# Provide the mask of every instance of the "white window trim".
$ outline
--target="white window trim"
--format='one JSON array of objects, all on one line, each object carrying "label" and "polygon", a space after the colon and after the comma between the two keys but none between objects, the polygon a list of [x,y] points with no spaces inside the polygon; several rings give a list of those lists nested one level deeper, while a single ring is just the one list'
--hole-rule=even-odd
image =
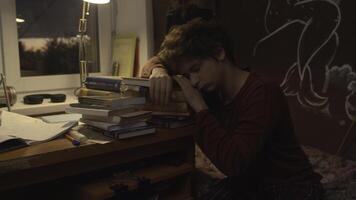
[{"label": "white window trim", "polygon": [[[14,87],[19,93],[41,91],[51,91],[79,87],[80,83],[79,74],[67,75],[35,76],[37,77],[21,77],[20,72],[20,68],[18,44],[18,38],[16,20],[16,9],[15,0],[0,0],[0,33],[2,44],[0,49],[0,53],[2,52],[2,63],[4,72],[7,78],[7,84]],[[98,5],[98,25],[99,45],[100,67],[100,73],[90,73],[93,75],[110,75],[112,68],[111,61],[112,39],[111,35],[112,29],[111,13],[112,9],[110,4],[106,4],[104,5]]]}]

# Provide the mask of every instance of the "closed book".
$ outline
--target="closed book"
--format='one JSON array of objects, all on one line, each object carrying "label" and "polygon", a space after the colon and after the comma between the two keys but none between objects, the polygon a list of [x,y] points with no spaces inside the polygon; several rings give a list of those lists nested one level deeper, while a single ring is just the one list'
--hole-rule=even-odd
[{"label": "closed book", "polygon": [[117,93],[116,92],[108,91],[99,90],[86,88],[81,88],[77,90],[76,91],[76,96],[104,96],[117,95]]},{"label": "closed book", "polygon": [[106,91],[118,92],[122,91],[120,89],[120,85],[118,85],[115,83],[96,82],[88,82],[85,84],[86,88],[90,89]]},{"label": "closed book", "polygon": [[141,105],[146,103],[146,98],[137,96],[138,97],[132,96],[85,96],[83,97],[79,97],[78,99],[79,103],[83,104],[98,105],[112,107],[121,107],[131,105]]},{"label": "closed book", "polygon": [[121,80],[122,82],[121,78],[117,77],[105,76],[97,76],[93,77],[87,77],[86,80],[85,84],[87,88],[92,89],[102,90],[109,91],[120,92]]},{"label": "closed book", "polygon": [[68,113],[76,113],[84,115],[90,115],[100,117],[118,116],[120,115],[136,111],[137,108],[134,106],[128,106],[118,107],[114,109],[103,107],[94,106],[79,104],[70,104],[70,106],[66,106],[65,111]]},{"label": "closed book", "polygon": [[112,116],[104,117],[92,115],[83,115],[81,119],[79,120],[84,123],[85,123],[84,120],[86,120],[94,122],[103,122],[115,125],[119,124],[121,121],[121,117],[119,116]]},{"label": "closed book", "polygon": [[110,82],[121,82],[122,80],[122,78],[118,76],[88,76],[90,77],[86,77],[86,81],[95,81]]},{"label": "closed book", "polygon": [[82,118],[83,119],[91,121],[104,122],[112,124],[119,124],[128,123],[136,121],[144,121],[151,118],[151,112],[149,111],[136,111],[134,112],[119,114],[114,115],[105,117],[92,115],[83,115]]},{"label": "closed book", "polygon": [[140,136],[151,134],[155,133],[156,132],[156,128],[153,126],[145,126],[147,127],[143,127],[129,130],[123,131],[112,131],[114,132],[105,131],[103,134],[108,137],[116,139],[125,139]]},{"label": "closed book", "polygon": [[189,112],[168,112],[156,111],[152,111],[152,116],[163,116],[178,117],[190,117],[191,115],[191,113]]},{"label": "closed book", "polygon": [[148,121],[148,122],[157,126],[157,127],[166,128],[178,128],[188,126],[194,124],[194,121],[191,119],[179,120],[171,119],[167,119],[153,118]]},{"label": "closed book", "polygon": [[189,108],[187,103],[183,103],[183,102],[181,103],[170,103],[166,105],[161,105],[149,103],[144,106],[143,109],[144,110],[152,111],[157,112],[181,112],[181,113],[185,112],[189,112]]},{"label": "closed book", "polygon": [[88,125],[104,131],[110,131],[108,132],[116,131],[120,131],[135,128],[147,126],[147,122],[145,121],[138,121],[134,123],[132,122],[133,123],[120,124],[120,125],[112,123],[102,122],[98,121],[94,121],[82,118],[80,121]]},{"label": "closed book", "polygon": [[130,77],[123,77],[123,82],[125,85],[138,86],[146,87],[150,87],[149,79],[144,78]]},{"label": "closed book", "polygon": [[127,92],[126,90],[125,94],[135,93],[140,95],[138,96],[143,96],[148,97],[149,95],[149,88],[141,86],[127,86]]}]

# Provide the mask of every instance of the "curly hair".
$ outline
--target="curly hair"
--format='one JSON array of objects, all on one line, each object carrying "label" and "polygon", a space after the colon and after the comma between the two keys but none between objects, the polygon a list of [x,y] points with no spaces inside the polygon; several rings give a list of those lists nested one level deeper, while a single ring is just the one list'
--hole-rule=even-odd
[{"label": "curly hair", "polygon": [[168,68],[173,63],[177,63],[183,58],[201,59],[210,58],[214,58],[219,53],[219,49],[223,48],[225,52],[226,56],[231,62],[235,63],[235,59],[233,55],[234,50],[233,49],[232,43],[226,32],[216,23],[212,21],[205,21],[200,18],[196,18],[183,25],[174,26],[166,36],[162,44],[159,52],[157,56],[160,58],[161,62],[165,64]]}]

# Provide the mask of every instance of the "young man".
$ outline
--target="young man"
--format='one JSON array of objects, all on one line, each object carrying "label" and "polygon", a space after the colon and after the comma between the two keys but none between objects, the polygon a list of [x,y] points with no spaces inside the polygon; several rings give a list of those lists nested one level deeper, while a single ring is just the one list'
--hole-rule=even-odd
[{"label": "young man", "polygon": [[194,109],[199,130],[195,136],[196,142],[202,150],[221,171],[228,177],[215,187],[212,192],[202,197],[202,199],[253,199],[320,200],[323,191],[320,181],[320,176],[314,172],[307,158],[297,141],[287,103],[283,94],[278,86],[264,81],[254,74],[240,69],[235,63],[232,44],[224,31],[217,25],[197,19],[172,29],[166,37],[157,56],[151,59],[143,69],[143,77],[150,77],[151,86],[150,91],[151,98],[157,103],[164,104],[169,102],[173,79],[180,85],[190,106]]}]

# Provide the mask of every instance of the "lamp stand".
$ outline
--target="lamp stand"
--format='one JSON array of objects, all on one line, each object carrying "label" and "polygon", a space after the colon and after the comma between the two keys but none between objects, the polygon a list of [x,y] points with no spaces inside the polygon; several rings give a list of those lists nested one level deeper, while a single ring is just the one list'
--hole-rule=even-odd
[{"label": "lamp stand", "polygon": [[78,32],[79,38],[79,57],[80,77],[80,83],[81,87],[85,87],[85,81],[89,74],[87,70],[87,62],[88,64],[87,57],[87,24],[90,8],[90,3],[83,1],[82,12],[81,19],[80,17],[79,24],[79,34]]},{"label": "lamp stand", "polygon": [[11,104],[10,99],[7,88],[6,80],[5,76],[1,73],[0,72],[0,76],[1,80],[0,83],[4,84],[3,85],[4,93],[7,106],[9,112],[11,112]]}]

